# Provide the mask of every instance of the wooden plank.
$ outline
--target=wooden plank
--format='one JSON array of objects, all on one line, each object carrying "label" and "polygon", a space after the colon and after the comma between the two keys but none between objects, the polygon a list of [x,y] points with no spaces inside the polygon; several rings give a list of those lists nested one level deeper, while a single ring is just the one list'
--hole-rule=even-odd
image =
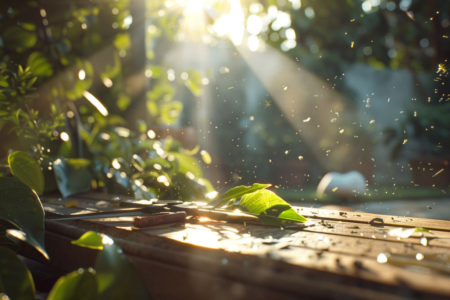
[{"label": "wooden plank", "polygon": [[[262,289],[268,289],[282,295],[293,295],[299,297],[320,299],[326,297],[370,299],[402,299],[402,295],[405,295],[405,287],[402,282],[394,281],[381,284],[376,280],[369,280],[367,276],[359,274],[346,273],[335,274],[324,267],[323,271],[316,268],[305,268],[300,264],[296,265],[277,259],[239,254],[196,247],[159,237],[145,235],[141,233],[129,233],[109,227],[84,221],[73,221],[55,222],[47,221],[48,234],[62,234],[66,237],[76,238],[86,230],[95,230],[110,235],[132,260],[134,256],[164,264],[177,266],[193,272],[198,272],[212,278],[217,277],[239,282],[245,286],[255,286]],[[431,291],[414,290],[416,298],[433,299],[440,296],[441,289]],[[57,257],[63,253],[72,253],[76,249],[67,250],[50,254]],[[143,266],[142,262],[135,266],[141,270],[153,271]],[[153,282],[155,286],[162,283],[157,280]],[[229,296],[229,291],[222,290],[221,292]],[[189,295],[193,291],[181,290]]]},{"label": "wooden plank", "polygon": [[[221,272],[209,274],[246,285],[270,287],[268,294],[274,292],[287,297],[298,296],[300,291],[277,283],[273,276],[279,278],[281,271],[293,285],[300,285],[314,296],[313,288],[337,292],[344,296],[358,297],[359,292],[370,298],[385,298],[401,296],[423,298],[450,296],[450,277],[441,274],[450,274],[448,251],[450,244],[450,222],[444,221],[368,214],[364,213],[331,211],[315,209],[297,208],[300,213],[311,219],[314,226],[301,229],[272,227],[212,221],[202,222],[192,219],[186,223],[156,227],[135,231],[132,227],[133,217],[108,218],[85,221],[76,220],[56,222],[46,221],[47,229],[58,235],[76,235],[87,230],[94,230],[111,235],[132,259],[147,259],[199,274],[208,274],[210,268],[219,268]],[[114,209],[110,202],[87,197],[78,199],[78,207],[66,208],[67,199],[44,201],[44,208],[62,213],[76,213],[87,207],[105,210]],[[237,275],[220,265],[224,258],[228,262],[231,256],[240,267],[233,265],[233,272],[242,273],[242,262],[257,259],[258,265],[267,265],[269,269],[259,269],[250,275],[256,277],[250,279]],[[415,233],[404,239],[388,235],[392,229],[422,227],[433,230],[423,233]],[[375,260],[380,253],[392,253],[392,264],[380,264]],[[429,258],[439,258],[435,261],[427,259],[421,263],[414,258],[418,252]],[[255,280],[263,272],[268,272],[262,280]],[[352,289],[341,290],[337,287],[343,284]],[[427,246],[421,245],[426,237]],[[310,283],[313,278],[319,285]],[[152,277],[144,272],[143,277]],[[182,260],[190,261],[187,266]],[[175,256],[171,260],[165,256]]]},{"label": "wooden plank", "polygon": [[301,207],[295,207],[296,210],[305,217],[318,219],[340,221],[349,221],[360,223],[368,223],[401,227],[421,227],[430,229],[450,231],[450,221],[439,220],[418,218],[387,215],[381,215],[357,212],[343,212],[332,210],[317,209]]}]

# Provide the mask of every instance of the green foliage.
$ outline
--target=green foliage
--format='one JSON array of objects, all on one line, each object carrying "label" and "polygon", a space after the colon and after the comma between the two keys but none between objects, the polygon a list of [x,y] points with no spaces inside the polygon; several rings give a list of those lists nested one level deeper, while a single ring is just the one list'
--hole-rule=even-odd
[{"label": "green foliage", "polygon": [[16,300],[35,300],[35,289],[32,277],[29,271],[23,262],[18,258],[14,252],[7,248],[0,246],[0,295],[5,294],[11,299]]},{"label": "green foliage", "polygon": [[[281,220],[291,221],[298,222],[305,222],[308,220],[296,212],[290,205],[275,194],[271,191],[265,190],[260,190],[255,192],[242,196],[239,205],[243,207],[248,211],[252,213],[260,215],[262,214],[276,217]],[[266,223],[264,217],[259,219],[264,223]]]},{"label": "green foliage", "polygon": [[[128,261],[121,248],[114,244],[104,244],[104,248],[98,255],[95,266],[95,269],[97,273],[98,291],[101,299],[121,300],[122,299],[148,299],[149,297],[141,279],[140,278],[133,265]],[[110,276],[113,274],[119,274],[119,276]]]},{"label": "green foliage", "polygon": [[10,167],[12,173],[15,177],[19,179],[40,195],[44,192],[44,178],[43,173],[38,163],[29,154],[20,151],[16,151],[9,155],[8,159],[8,163]]},{"label": "green foliage", "polygon": [[54,171],[58,188],[61,193],[64,197],[68,197],[76,194],[88,192],[91,190],[91,181],[92,177],[91,173],[88,168],[90,161],[85,159],[66,159],[58,159],[54,161],[53,166]]},{"label": "green foliage", "polygon": [[95,299],[99,300],[130,299],[149,299],[149,296],[133,265],[128,261],[121,248],[114,244],[113,240],[107,236],[96,232],[91,231],[86,233],[77,240],[71,243],[87,248],[100,250],[97,255],[94,269],[80,269],[60,278],[55,285],[49,295],[49,300],[70,299]]},{"label": "green foliage", "polygon": [[9,237],[20,240],[29,244],[41,253],[44,257],[49,258],[44,247],[44,213],[42,205],[37,195],[26,185],[18,179],[9,177],[0,177],[0,219],[9,223],[20,230],[8,230]]},{"label": "green foliage", "polygon": [[28,106],[36,95],[32,93],[35,90],[34,85],[38,78],[31,72],[30,67],[23,69],[19,64],[17,73],[9,70],[2,70],[0,67],[0,131],[3,127],[8,126],[9,133],[13,131],[18,135],[32,140],[37,144],[47,140],[54,140],[53,131],[58,128],[64,125],[64,118],[61,112],[57,109],[55,105],[51,105],[51,109],[47,119],[39,118],[39,112]]},{"label": "green foliage", "polygon": [[94,231],[89,231],[84,234],[78,239],[74,241],[70,242],[73,244],[84,247],[92,249],[101,250],[103,250],[103,236],[100,234]]},{"label": "green foliage", "polygon": [[305,222],[308,220],[299,214],[286,202],[274,193],[265,189],[271,186],[270,184],[262,184],[256,183],[251,186],[239,186],[229,190],[210,203],[216,207],[228,204],[228,207],[233,207],[234,203],[239,199],[239,206],[250,213],[258,215],[261,222],[267,225],[280,226],[284,225],[288,222]]},{"label": "green foliage", "polygon": [[213,201],[215,206],[217,207],[225,205],[227,202],[233,199],[237,199],[247,194],[252,193],[259,190],[267,188],[271,186],[271,184],[262,184],[256,183],[251,186],[238,186],[231,189],[226,192],[215,200]]},{"label": "green foliage", "polygon": [[94,300],[98,299],[97,288],[97,284],[95,272],[91,269],[79,269],[59,278],[52,289],[48,296],[47,300],[75,300],[79,299]]}]

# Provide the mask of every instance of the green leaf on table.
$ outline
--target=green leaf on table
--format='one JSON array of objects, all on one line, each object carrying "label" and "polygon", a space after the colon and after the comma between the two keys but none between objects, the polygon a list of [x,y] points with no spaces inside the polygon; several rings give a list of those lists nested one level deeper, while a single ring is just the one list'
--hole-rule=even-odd
[{"label": "green leaf on table", "polygon": [[[290,205],[271,191],[267,190],[261,190],[242,196],[240,202],[240,206],[244,207],[248,212],[260,215],[262,214],[270,216],[275,217],[282,220],[298,222],[305,222],[308,220],[296,212]],[[264,217],[260,219],[264,224]]]},{"label": "green leaf on table", "polygon": [[13,251],[4,247],[0,247],[0,295],[3,293],[8,295],[9,299],[30,300],[35,299],[35,289],[32,277],[29,271],[25,265],[17,256]]},{"label": "green leaf on table", "polygon": [[111,244],[104,243],[104,249],[98,253],[95,265],[95,269],[97,273],[98,292],[101,299],[117,300],[126,299],[148,299],[150,298],[144,285],[139,275],[132,264],[128,260],[120,247],[114,244],[110,238]]},{"label": "green leaf on table", "polygon": [[73,244],[84,247],[92,249],[102,250],[103,248],[103,235],[97,232],[93,231],[89,231],[84,234],[78,239],[74,241],[70,242]]},{"label": "green leaf on table", "polygon": [[262,184],[256,183],[251,186],[238,186],[233,188],[229,190],[212,202],[210,204],[216,206],[214,207],[222,206],[232,199],[236,199],[241,197],[247,194],[252,193],[259,190],[267,188],[271,186],[271,184]]},{"label": "green leaf on table", "polygon": [[419,227],[417,227],[413,230],[416,232],[430,232],[430,230],[425,228]]},{"label": "green leaf on table", "polygon": [[60,191],[64,198],[65,197],[81,193],[89,192],[91,189],[91,181],[92,177],[91,173],[88,168],[90,164],[89,160],[78,158],[80,159],[58,159],[54,162],[53,167],[59,191]]},{"label": "green leaf on table", "polygon": [[45,184],[44,180],[44,176],[39,164],[29,154],[20,151],[16,151],[8,156],[8,161],[12,174],[23,182],[31,188],[36,191],[37,194],[42,194],[44,190]]},{"label": "green leaf on table", "polygon": [[47,300],[76,300],[80,299],[87,300],[93,300],[98,299],[97,286],[97,282],[96,278],[95,271],[91,269],[79,269],[59,278],[53,287],[48,296]]},{"label": "green leaf on table", "polygon": [[5,220],[21,230],[22,234],[15,231],[8,230],[8,236],[12,236],[22,241],[26,242],[32,246],[48,259],[48,256],[44,249],[44,236],[45,232],[44,227],[44,211],[39,197],[25,184],[16,178],[10,177],[0,177],[0,219]]}]

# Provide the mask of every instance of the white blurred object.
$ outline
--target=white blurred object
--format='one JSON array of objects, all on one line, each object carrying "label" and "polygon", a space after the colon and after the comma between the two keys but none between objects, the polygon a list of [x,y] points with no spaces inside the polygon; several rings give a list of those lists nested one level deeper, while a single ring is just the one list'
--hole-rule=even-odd
[{"label": "white blurred object", "polygon": [[364,177],[360,172],[356,171],[351,171],[346,173],[331,172],[326,174],[322,179],[318,186],[317,191],[317,195],[321,198],[324,194],[333,195],[339,197],[349,197],[354,196],[360,194],[364,194],[365,190],[365,185],[366,181]]}]

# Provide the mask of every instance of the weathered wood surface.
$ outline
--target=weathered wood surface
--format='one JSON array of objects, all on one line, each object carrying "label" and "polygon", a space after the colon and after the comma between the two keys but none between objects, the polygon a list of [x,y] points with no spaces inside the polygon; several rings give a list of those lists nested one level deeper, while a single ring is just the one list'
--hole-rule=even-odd
[{"label": "weathered wood surface", "polygon": [[[160,226],[136,230],[132,227],[133,217],[126,217],[88,220],[52,221],[49,213],[46,222],[46,245],[53,264],[68,270],[92,264],[95,251],[72,246],[69,241],[77,238],[86,231],[95,230],[109,235],[120,245],[148,283],[148,287],[152,294],[165,299],[227,299],[231,298],[286,299],[304,298],[395,299],[411,298],[424,299],[450,298],[450,221],[444,221],[362,213],[325,210],[298,207],[298,212],[311,220],[312,226],[305,228],[284,228],[221,222],[205,219],[190,219],[186,223]],[[95,210],[104,211],[114,209],[113,198],[91,194],[74,198],[62,199],[43,198],[44,209],[50,213],[71,214]],[[430,232],[416,232],[404,238],[392,234],[392,229],[405,228],[426,227]],[[387,263],[377,263],[377,258],[382,252],[390,256]],[[75,207],[66,207],[69,201],[77,200]],[[424,260],[415,259],[418,253],[423,254]]]}]

